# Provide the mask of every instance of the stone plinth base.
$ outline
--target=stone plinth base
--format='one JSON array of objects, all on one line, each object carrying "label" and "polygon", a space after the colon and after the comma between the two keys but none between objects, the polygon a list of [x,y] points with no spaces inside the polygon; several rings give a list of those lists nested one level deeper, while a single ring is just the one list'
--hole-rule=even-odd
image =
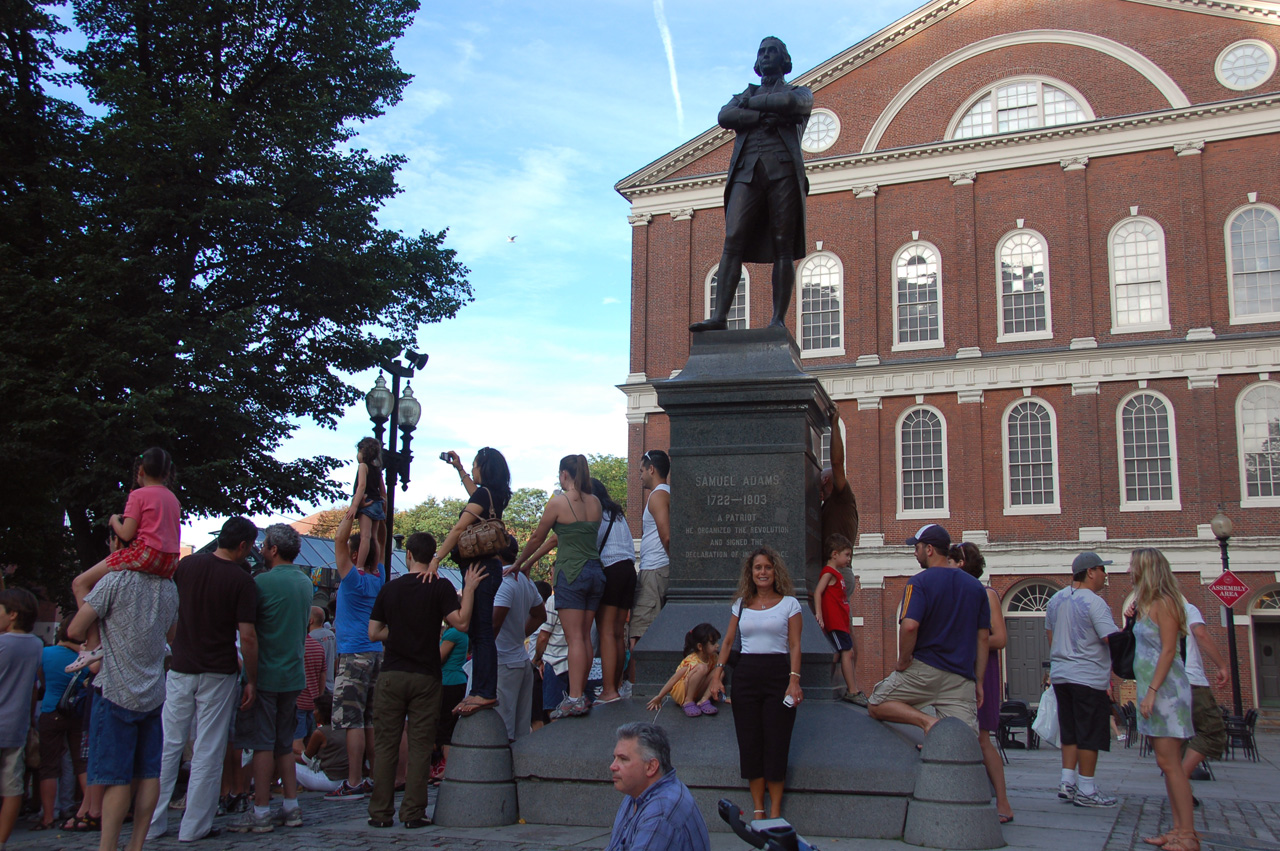
[{"label": "stone plinth base", "polygon": [[[799,709],[793,735],[783,814],[801,834],[874,838],[901,838],[909,802],[915,784],[919,755],[911,744],[851,705],[832,701],[806,701]],[[641,700],[631,700],[594,708],[588,717],[558,721],[516,742],[512,748],[522,818],[531,823],[611,827],[622,797],[612,786],[609,770],[617,726],[633,721],[654,721]],[[666,729],[672,742],[672,757],[678,776],[690,789],[711,832],[728,830],[716,813],[716,801],[727,797],[749,812],[751,804],[746,782],[739,777],[738,750],[730,705],[722,705],[719,715],[688,718],[668,699],[655,721]]]}]

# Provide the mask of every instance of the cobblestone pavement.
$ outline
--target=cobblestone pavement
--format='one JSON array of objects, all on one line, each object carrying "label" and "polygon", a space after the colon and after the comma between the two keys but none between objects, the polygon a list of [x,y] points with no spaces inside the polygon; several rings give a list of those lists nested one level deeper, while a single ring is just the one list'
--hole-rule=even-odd
[{"label": "cobblestone pavement", "polygon": [[[1056,799],[1059,753],[1048,747],[1035,751],[1010,750],[1007,778],[1016,821],[1003,829],[1008,848],[1042,851],[1130,851],[1147,848],[1140,838],[1160,833],[1171,823],[1162,780],[1153,758],[1120,746],[1101,757],[1098,778],[1102,789],[1120,794],[1121,804],[1115,809],[1080,809]],[[277,828],[272,834],[224,834],[189,845],[176,841],[177,818],[170,818],[170,835],[146,846],[163,851],[190,849],[197,851],[374,851],[378,849],[459,849],[465,851],[550,851],[554,849],[604,849],[609,841],[608,829],[538,825],[515,825],[503,828],[445,829],[436,826],[410,832],[400,827],[377,831],[365,825],[367,801],[325,802],[318,793],[302,793],[305,826],[295,829]],[[1214,763],[1216,781],[1195,783],[1195,793],[1204,803],[1196,811],[1196,825],[1203,837],[1204,850],[1280,851],[1280,734],[1259,734],[1261,761],[1254,763],[1238,758]],[[31,832],[24,822],[13,835],[5,851],[89,851],[98,847],[98,834]],[[912,847],[896,841],[809,837],[822,850],[857,849],[861,851],[909,851]],[[730,834],[712,833],[712,851],[735,851],[749,847]],[[225,827],[237,815],[218,819],[216,825]],[[126,826],[121,842],[128,838],[130,828]]]}]

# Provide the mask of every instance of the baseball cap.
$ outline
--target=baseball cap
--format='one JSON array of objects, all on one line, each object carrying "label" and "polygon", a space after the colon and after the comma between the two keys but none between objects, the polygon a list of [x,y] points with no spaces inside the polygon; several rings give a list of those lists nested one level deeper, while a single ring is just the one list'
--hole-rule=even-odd
[{"label": "baseball cap", "polygon": [[1072,575],[1084,572],[1092,568],[1113,564],[1112,560],[1102,560],[1095,552],[1083,552],[1075,557],[1072,563]]},{"label": "baseball cap", "polygon": [[946,529],[937,524],[926,524],[917,531],[914,536],[907,539],[905,545],[914,547],[918,543],[928,544],[943,552],[947,551],[951,544],[951,539]]}]

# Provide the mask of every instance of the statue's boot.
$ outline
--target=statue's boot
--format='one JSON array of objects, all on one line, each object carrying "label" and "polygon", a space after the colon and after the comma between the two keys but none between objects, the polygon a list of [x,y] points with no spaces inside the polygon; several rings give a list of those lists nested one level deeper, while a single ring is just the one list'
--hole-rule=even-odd
[{"label": "statue's boot", "polygon": [[773,280],[773,315],[769,325],[773,327],[786,327],[785,319],[793,294],[795,283],[795,268],[794,261],[789,257],[779,257],[775,262]]},{"label": "statue's boot", "polygon": [[[725,285],[724,281],[717,287],[716,300],[713,310],[712,316],[705,320],[691,324],[689,330],[694,333],[717,330],[728,330],[728,317],[736,292],[740,275],[740,270],[731,285]],[[727,268],[730,264],[730,255],[725,255],[720,266],[722,270]],[[740,260],[736,268],[741,269]]]}]

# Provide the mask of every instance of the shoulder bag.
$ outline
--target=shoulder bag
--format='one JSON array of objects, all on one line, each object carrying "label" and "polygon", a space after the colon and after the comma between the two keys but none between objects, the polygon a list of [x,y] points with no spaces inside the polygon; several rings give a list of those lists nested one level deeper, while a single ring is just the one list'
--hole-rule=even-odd
[{"label": "shoulder bag", "polygon": [[489,517],[483,518],[468,508],[464,510],[473,515],[477,519],[461,532],[457,545],[458,553],[464,561],[471,561],[496,555],[504,550],[508,545],[508,533],[502,520],[498,517],[493,505],[493,494],[484,488],[489,495]]},{"label": "shoulder bag", "polygon": [[1133,667],[1136,645],[1136,639],[1133,632],[1135,622],[1134,618],[1127,618],[1123,629],[1107,637],[1111,655],[1111,667],[1116,676],[1125,680],[1134,680],[1135,676]]}]

